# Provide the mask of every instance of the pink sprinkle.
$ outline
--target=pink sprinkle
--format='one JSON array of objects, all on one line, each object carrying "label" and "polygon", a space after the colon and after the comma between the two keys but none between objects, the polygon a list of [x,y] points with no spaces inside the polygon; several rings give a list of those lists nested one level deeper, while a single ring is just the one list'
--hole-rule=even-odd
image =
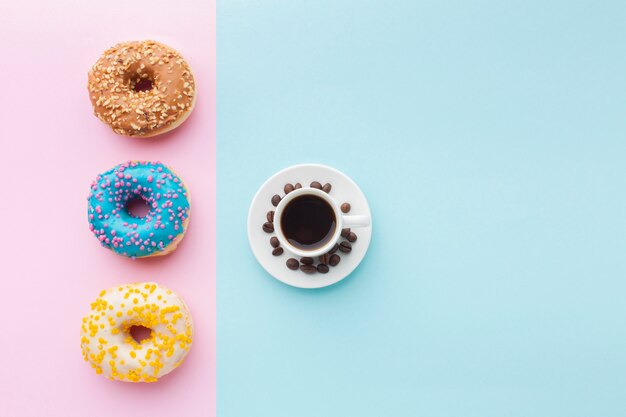
[{"label": "pink sprinkle", "polygon": [[147,181],[150,183],[154,182],[153,181],[153,177],[151,175],[147,177]]}]

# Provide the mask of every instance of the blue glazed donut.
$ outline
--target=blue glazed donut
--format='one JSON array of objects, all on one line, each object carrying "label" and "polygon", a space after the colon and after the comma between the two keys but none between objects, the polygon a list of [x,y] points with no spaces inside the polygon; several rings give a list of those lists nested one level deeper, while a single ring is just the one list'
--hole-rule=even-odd
[{"label": "blue glazed donut", "polygon": [[[132,161],[120,165],[98,176],[92,184],[88,198],[88,217],[91,230],[104,247],[108,248],[119,254],[133,258],[147,257],[164,255],[174,251],[185,233],[189,221],[190,203],[187,190],[181,179],[160,162]],[[128,202],[142,198],[150,209],[146,217],[135,217],[128,210]]]}]

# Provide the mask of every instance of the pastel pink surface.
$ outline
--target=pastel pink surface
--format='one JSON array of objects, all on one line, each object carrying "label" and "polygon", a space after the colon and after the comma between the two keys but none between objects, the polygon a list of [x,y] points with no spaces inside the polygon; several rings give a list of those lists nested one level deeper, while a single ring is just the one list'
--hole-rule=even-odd
[{"label": "pastel pink surface", "polygon": [[[25,2],[12,0],[0,8],[0,45],[3,55],[0,73],[2,81],[0,150],[2,187],[0,206],[2,238],[0,242],[0,351],[3,361],[0,373],[0,416],[113,416],[117,415],[154,416],[215,416],[215,4],[213,0],[186,2],[150,0],[92,2],[86,1]],[[156,384],[133,384],[110,381],[96,374],[82,358],[78,339],[81,319],[100,290],[122,283],[153,280],[173,289],[187,301],[193,315],[196,333],[194,345],[183,365]],[[86,88],[88,70],[104,50],[117,42],[137,39],[157,39],[179,50],[191,64],[199,88],[195,111],[181,127],[161,137],[145,140],[119,137],[93,115]],[[175,254],[161,258],[133,261],[103,249],[88,229],[86,199],[91,181],[101,172],[129,159],[159,160],[171,166],[188,186],[193,200],[189,231]]]}]

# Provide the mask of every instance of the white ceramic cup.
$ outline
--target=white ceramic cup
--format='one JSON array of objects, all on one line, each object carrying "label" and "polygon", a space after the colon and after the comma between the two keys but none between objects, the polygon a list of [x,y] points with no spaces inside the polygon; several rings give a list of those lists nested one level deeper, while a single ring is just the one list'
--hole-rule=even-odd
[{"label": "white ceramic cup", "polygon": [[[353,228],[366,227],[370,225],[370,217],[366,215],[349,215],[341,212],[339,204],[328,193],[315,188],[307,187],[294,190],[283,197],[276,208],[273,222],[277,238],[283,248],[300,257],[315,257],[328,253],[339,240],[341,236],[341,232],[343,228]],[[292,200],[303,195],[312,195],[320,198],[326,201],[330,206],[334,213],[336,221],[336,227],[331,239],[321,247],[311,250],[306,250],[295,247],[288,241],[283,232],[281,225],[281,220],[284,209]]]}]

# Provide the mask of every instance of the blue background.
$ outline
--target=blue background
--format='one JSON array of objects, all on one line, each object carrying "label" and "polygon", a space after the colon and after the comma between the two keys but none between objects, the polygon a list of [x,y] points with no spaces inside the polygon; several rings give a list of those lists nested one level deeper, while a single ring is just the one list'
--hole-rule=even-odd
[{"label": "blue background", "polygon": [[[626,1],[366,1],[222,0],[218,2],[218,413],[219,417],[421,416],[626,416]],[[319,162],[339,168],[355,179],[368,197],[376,223],[370,251],[356,273],[338,285],[315,292],[291,288],[269,277],[253,258],[247,242],[246,217],[251,198],[266,178],[282,168],[301,162]]]}]

